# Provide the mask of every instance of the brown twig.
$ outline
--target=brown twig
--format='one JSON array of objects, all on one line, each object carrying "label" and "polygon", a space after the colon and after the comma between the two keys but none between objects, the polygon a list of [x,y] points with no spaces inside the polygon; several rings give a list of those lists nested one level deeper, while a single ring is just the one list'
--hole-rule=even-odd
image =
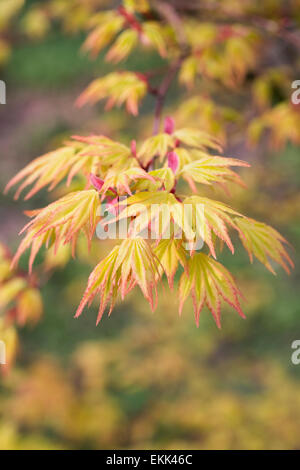
[{"label": "brown twig", "polygon": [[166,96],[170,86],[178,71],[183,61],[187,54],[182,54],[177,60],[172,63],[167,73],[160,86],[156,92],[156,101],[154,117],[153,131],[153,135],[156,135],[158,133],[160,125],[162,110],[165,102]]},{"label": "brown twig", "polygon": [[155,2],[154,7],[163,20],[166,20],[173,28],[176,34],[179,47],[181,52],[179,57],[171,64],[159,88],[151,92],[156,96],[156,101],[154,117],[153,131],[153,135],[156,135],[159,131],[162,111],[168,90],[180,67],[183,61],[189,55],[189,47],[184,28],[180,17],[173,6],[168,3],[160,1]]}]

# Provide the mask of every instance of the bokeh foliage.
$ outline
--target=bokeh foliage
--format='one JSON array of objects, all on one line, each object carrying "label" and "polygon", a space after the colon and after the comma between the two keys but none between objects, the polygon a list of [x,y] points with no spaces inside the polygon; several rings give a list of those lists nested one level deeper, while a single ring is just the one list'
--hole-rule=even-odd
[{"label": "bokeh foliage", "polygon": [[[256,262],[254,271],[241,248],[233,256],[225,249],[222,258],[228,268],[242,280],[242,286],[247,298],[246,321],[225,313],[222,331],[218,331],[207,314],[201,317],[200,330],[194,327],[190,304],[179,319],[174,298],[162,288],[158,310],[152,315],[139,294],[133,295],[122,305],[117,305],[114,315],[95,328],[96,306],[86,316],[76,320],[72,319],[90,270],[91,257],[97,257],[102,249],[97,241],[91,256],[83,251],[79,260],[70,262],[63,270],[57,269],[42,288],[45,310],[44,318],[38,325],[20,330],[20,348],[17,365],[8,376],[0,379],[0,449],[45,448],[192,448],[215,449],[249,448],[258,449],[299,448],[300,403],[299,396],[300,367],[291,363],[291,342],[300,335],[299,298],[299,268],[287,279],[281,270],[275,279]],[[12,48],[11,57],[4,70],[4,78],[21,92],[30,93],[39,85],[44,96],[63,87],[73,85],[75,98],[83,82],[88,83],[91,77],[108,70],[101,57],[95,62],[85,57],[77,58],[82,36],[51,29],[40,38],[28,39]],[[294,246],[296,259],[299,248],[299,216],[296,209],[299,204],[299,148],[287,144],[278,153],[261,144],[257,151],[249,150],[253,155],[252,168],[243,175],[249,188],[247,192],[236,190],[228,199],[235,198],[240,209],[279,228]],[[18,156],[19,160],[32,158],[50,142],[51,148],[79,123],[59,122],[54,130],[46,121],[22,137],[26,145],[26,156]],[[96,125],[128,139],[133,138],[132,121],[120,110],[105,118],[101,106],[99,116],[91,118],[91,129]],[[147,56],[143,65],[140,54],[128,60],[132,69],[148,67],[150,59],[156,67],[161,65],[161,60]],[[147,100],[142,106],[139,127],[148,123],[150,104]],[[176,86],[170,91],[169,107],[177,109],[180,93]],[[206,124],[222,131],[208,109]],[[243,109],[243,95],[237,99],[237,109]],[[43,194],[38,201],[41,207],[46,201],[47,196]],[[2,199],[1,204],[11,209],[7,199]],[[220,105],[228,106],[227,100],[221,97]],[[3,183],[11,176],[1,173]],[[237,116],[229,112],[230,124]],[[237,124],[244,116],[238,113]],[[11,245],[16,246],[16,236]]]}]

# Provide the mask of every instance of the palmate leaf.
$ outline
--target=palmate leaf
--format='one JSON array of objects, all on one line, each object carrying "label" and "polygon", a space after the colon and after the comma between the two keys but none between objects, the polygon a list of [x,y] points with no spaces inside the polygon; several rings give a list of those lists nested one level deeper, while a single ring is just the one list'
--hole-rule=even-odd
[{"label": "palmate leaf", "polygon": [[187,240],[195,240],[196,234],[192,227],[192,221],[189,216],[184,213],[184,205],[176,199],[174,195],[166,191],[150,192],[145,191],[137,193],[124,201],[120,202],[120,206],[125,205],[125,209],[118,215],[117,220],[135,218],[132,222],[130,232],[136,235],[146,230],[151,230],[150,238],[158,239],[167,238],[172,235],[184,237]]},{"label": "palmate leaf", "polygon": [[82,155],[98,157],[99,165],[107,169],[111,167],[119,168],[129,168],[131,164],[130,158],[132,155],[131,149],[125,145],[119,142],[110,139],[104,136],[95,136],[90,136],[85,137],[77,136],[73,136],[73,138],[88,145],[82,153]]},{"label": "palmate leaf", "polygon": [[88,178],[91,173],[96,173],[100,170],[105,173],[108,169],[114,165],[120,167],[124,164],[127,169],[130,165],[128,158],[131,154],[131,150],[126,146],[118,142],[115,142],[104,136],[91,136],[87,137],[73,136],[73,140],[67,143],[67,145],[56,150],[48,153],[32,161],[11,180],[5,188],[5,192],[17,184],[21,183],[15,195],[15,200],[19,197],[22,191],[31,185],[34,185],[25,197],[25,200],[29,199],[44,187],[49,186],[49,191],[54,189],[66,176],[68,187],[76,175],[82,174]]},{"label": "palmate leaf", "polygon": [[94,28],[87,38],[83,46],[84,50],[93,52],[91,53],[95,56],[105,47],[113,40],[116,35],[123,27],[125,23],[125,18],[119,15],[117,11],[108,11],[104,12],[100,12],[92,18],[91,26]]},{"label": "palmate leaf", "polygon": [[194,213],[198,214],[197,222],[198,226],[193,227],[199,236],[203,238],[204,241],[208,246],[213,257],[216,258],[216,254],[212,235],[214,234],[223,241],[224,241],[232,253],[234,253],[234,248],[228,232],[228,226],[237,229],[236,224],[232,217],[235,216],[243,216],[225,204],[206,198],[194,195],[189,197],[184,200],[184,204],[188,204],[195,208]]},{"label": "palmate leaf", "polygon": [[104,183],[101,189],[101,193],[105,194],[111,187],[117,190],[118,195],[131,194],[130,184],[138,180],[147,180],[155,184],[155,181],[153,177],[140,167],[133,163],[132,167],[125,169],[122,171],[118,171],[114,168],[109,170],[104,180]]},{"label": "palmate leaf", "polygon": [[207,133],[200,130],[196,128],[183,128],[174,132],[172,135],[182,143],[190,147],[194,147],[204,151],[208,149],[218,150],[216,151],[222,152],[222,148],[221,144],[219,140]]},{"label": "palmate leaf", "polygon": [[248,133],[248,139],[251,144],[256,144],[261,137],[264,131],[268,130],[270,147],[281,148],[289,141],[299,146],[300,141],[300,135],[299,131],[300,125],[300,116],[297,108],[291,106],[290,102],[284,101],[266,111],[261,115],[253,119],[249,126]]},{"label": "palmate leaf", "polygon": [[162,275],[164,271],[167,277],[170,288],[173,288],[174,280],[174,276],[178,268],[179,262],[185,269],[187,265],[187,259],[186,252],[182,244],[182,241],[172,238],[165,240],[160,240],[153,250],[160,262],[159,269]]},{"label": "palmate leaf", "polygon": [[174,186],[175,182],[175,179],[174,174],[170,168],[159,168],[161,169],[154,170],[148,173],[152,176],[157,179],[161,182],[164,189],[168,192],[170,192]]},{"label": "palmate leaf", "polygon": [[130,27],[121,32],[111,47],[107,55],[107,60],[117,62],[126,58],[139,42],[147,46],[153,46],[163,58],[166,56],[166,46],[164,36],[164,30],[158,22],[154,21],[147,21],[140,23],[135,16],[131,8],[119,7],[118,11],[109,11],[95,15],[91,24],[93,29],[83,46],[84,49],[91,52],[94,57],[106,46],[107,46],[124,27]]},{"label": "palmate leaf", "polygon": [[165,191],[151,192],[145,191],[140,192],[121,202],[120,206],[127,206],[118,216],[117,220],[134,218],[131,223],[131,232],[137,234],[150,229],[151,233],[150,237],[156,239],[166,238],[173,235],[177,238],[192,242],[198,240],[203,240],[208,246],[213,257],[216,258],[215,245],[214,247],[213,234],[221,239],[228,247],[233,254],[234,248],[228,232],[228,226],[238,230],[233,216],[242,216],[241,214],[221,202],[198,196],[192,196],[185,198],[183,202],[179,202],[173,194]]},{"label": "palmate leaf", "polygon": [[[190,147],[196,152],[196,150],[205,152],[209,149],[217,150],[221,152],[222,148],[219,141],[207,133],[191,128],[183,128],[171,133],[166,132],[160,133],[145,140],[138,151],[138,156],[145,166],[156,156],[163,160],[169,152],[174,150],[176,154],[178,150],[178,156],[180,160],[184,159],[184,163],[187,163],[194,159],[192,155],[189,155],[190,151],[183,148],[178,148],[178,144]],[[186,151],[186,157],[184,157]]]},{"label": "palmate leaf", "polygon": [[[224,76],[229,86],[235,86],[241,83],[244,79],[248,71],[252,69],[256,61],[257,43],[256,44],[257,38],[251,35],[250,30],[247,37],[238,36],[229,38],[225,43],[225,48],[223,58],[223,66]],[[242,33],[247,34],[246,28]]]},{"label": "palmate leaf", "polygon": [[247,163],[236,159],[220,157],[219,156],[201,155],[203,152],[194,151],[200,158],[189,163],[183,166],[181,170],[178,174],[178,176],[182,176],[187,181],[194,192],[197,192],[194,182],[210,185],[214,182],[215,183],[224,184],[233,182],[242,185],[244,184],[238,174],[228,168],[230,166],[241,166],[246,167],[251,166]]},{"label": "palmate leaf", "polygon": [[[161,26],[158,22],[152,21],[148,21],[143,23],[142,27],[143,33],[142,38],[142,42],[148,43],[147,42],[148,42],[156,48],[159,53],[161,57],[166,57],[166,45],[163,33],[163,30]],[[144,37],[146,40],[143,41]]]},{"label": "palmate leaf", "polygon": [[224,266],[210,257],[202,253],[198,253],[188,260],[188,272],[183,272],[179,285],[180,314],[187,298],[190,293],[192,294],[196,324],[199,326],[199,316],[202,309],[206,303],[213,316],[219,329],[221,326],[221,303],[222,299],[234,308],[242,318],[245,318],[240,306],[239,299],[241,294],[235,283],[234,279]]},{"label": "palmate leaf", "polygon": [[137,115],[138,113],[138,105],[140,101],[145,95],[147,91],[147,82],[134,72],[112,72],[104,77],[94,80],[88,87],[79,97],[76,102],[79,107],[89,103],[93,104],[103,99],[107,99],[106,105],[106,109],[110,109],[114,106],[120,106],[125,104],[127,110],[130,114]]},{"label": "palmate leaf", "polygon": [[154,158],[152,157],[158,156],[161,160],[167,155],[168,151],[172,149],[174,145],[174,138],[170,135],[166,133],[160,133],[145,140],[142,145],[138,153],[138,158],[142,161],[145,166]]},{"label": "palmate leaf", "polygon": [[147,191],[154,192],[159,189],[164,189],[169,192],[171,191],[175,183],[175,179],[174,174],[170,168],[163,167],[165,168],[160,168],[156,170],[149,171],[147,174],[153,178],[151,179],[139,179],[133,187],[133,190],[139,192]]},{"label": "palmate leaf", "polygon": [[98,219],[99,197],[98,192],[93,190],[79,191],[70,194],[56,201],[42,209],[27,212],[27,215],[34,217],[23,229],[20,233],[27,232],[25,237],[22,241],[13,260],[13,265],[17,264],[18,260],[25,250],[31,246],[31,253],[29,263],[29,270],[31,271],[34,260],[37,253],[43,244],[49,245],[54,244],[55,250],[59,247],[61,243],[71,243],[74,252],[78,235],[82,230],[86,235],[89,242],[90,242],[94,233]]},{"label": "palmate leaf", "polygon": [[275,229],[265,224],[252,219],[246,218],[241,219],[239,218],[235,220],[235,221],[241,240],[249,256],[251,263],[253,260],[253,255],[270,270],[274,274],[275,274],[274,270],[270,263],[269,259],[271,259],[283,267],[287,273],[290,273],[290,267],[293,267],[294,265],[284,246],[287,242]]},{"label": "palmate leaf", "polygon": [[97,322],[99,322],[109,301],[110,303],[110,315],[117,297],[119,291],[123,300],[128,292],[137,284],[153,310],[155,307],[157,295],[156,289],[156,285],[161,276],[158,267],[159,263],[150,246],[144,239],[138,237],[136,238],[126,239],[119,245],[114,248],[110,254],[99,263],[90,275],[85,293],[76,313],[75,317],[79,317],[87,304],[90,305],[96,295],[100,293],[100,305]]},{"label": "palmate leaf", "polygon": [[115,63],[123,60],[127,58],[127,57],[138,42],[138,32],[133,29],[129,29],[122,32],[117,39],[106,55],[107,60]]},{"label": "palmate leaf", "polygon": [[80,143],[74,144],[70,144],[57,150],[48,153],[32,161],[11,180],[6,186],[5,193],[12,187],[19,183],[22,183],[15,195],[15,200],[19,197],[22,191],[29,186],[35,184],[25,197],[26,200],[33,196],[44,187],[49,186],[49,191],[55,188],[57,184],[63,180],[68,175],[67,183],[70,184],[74,176],[81,171],[88,173],[91,172],[98,162],[97,158],[92,156],[86,157],[81,156],[83,147]]}]

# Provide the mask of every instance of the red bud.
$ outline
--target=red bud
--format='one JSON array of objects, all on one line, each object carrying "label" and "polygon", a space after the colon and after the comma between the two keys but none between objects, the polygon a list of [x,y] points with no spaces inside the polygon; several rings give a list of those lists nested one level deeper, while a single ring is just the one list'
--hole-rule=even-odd
[{"label": "red bud", "polygon": [[171,117],[166,117],[164,125],[164,132],[168,134],[172,134],[174,130],[175,126],[175,123],[173,118]]},{"label": "red bud", "polygon": [[175,174],[178,168],[179,164],[179,158],[177,154],[173,151],[168,153],[168,166],[173,172]]},{"label": "red bud", "polygon": [[102,179],[91,173],[90,176],[90,182],[94,187],[95,189],[99,191],[101,190],[104,183],[104,181]]}]

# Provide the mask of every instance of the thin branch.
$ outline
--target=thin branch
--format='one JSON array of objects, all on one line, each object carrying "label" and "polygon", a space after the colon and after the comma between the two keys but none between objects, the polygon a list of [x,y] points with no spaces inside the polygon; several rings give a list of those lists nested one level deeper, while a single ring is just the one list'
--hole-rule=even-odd
[{"label": "thin branch", "polygon": [[170,67],[164,79],[161,84],[156,93],[156,101],[154,119],[153,131],[153,135],[156,135],[158,133],[160,125],[162,110],[165,102],[166,96],[170,86],[178,71],[183,61],[187,54],[182,54]]},{"label": "thin branch", "polygon": [[[169,3],[161,2],[155,5],[156,10],[172,25],[177,33],[179,41],[184,43],[184,37],[182,37],[183,29],[180,25],[181,21],[179,15],[185,13],[187,17],[200,15],[205,17],[207,21],[211,21],[218,24],[231,24],[236,23],[259,29],[261,33],[265,33],[268,35],[274,35],[284,40],[299,49],[300,47],[300,37],[298,28],[293,19],[292,14],[288,8],[284,14],[283,12],[282,25],[271,18],[259,16],[251,13],[245,15],[235,14],[231,10],[231,8],[225,8],[218,2],[211,0],[208,2],[203,1],[198,3],[194,0],[191,1],[173,0]],[[206,17],[213,11],[214,17]],[[291,28],[287,27],[288,23]],[[284,24],[286,21],[287,25]]]},{"label": "thin branch", "polygon": [[160,16],[168,23],[172,26],[177,36],[177,40],[181,51],[180,55],[170,66],[159,88],[155,90],[156,100],[153,130],[153,135],[156,135],[159,131],[162,111],[167,93],[171,84],[177,73],[183,61],[189,55],[189,46],[183,25],[180,17],[173,6],[167,2],[157,1],[154,6]]}]

